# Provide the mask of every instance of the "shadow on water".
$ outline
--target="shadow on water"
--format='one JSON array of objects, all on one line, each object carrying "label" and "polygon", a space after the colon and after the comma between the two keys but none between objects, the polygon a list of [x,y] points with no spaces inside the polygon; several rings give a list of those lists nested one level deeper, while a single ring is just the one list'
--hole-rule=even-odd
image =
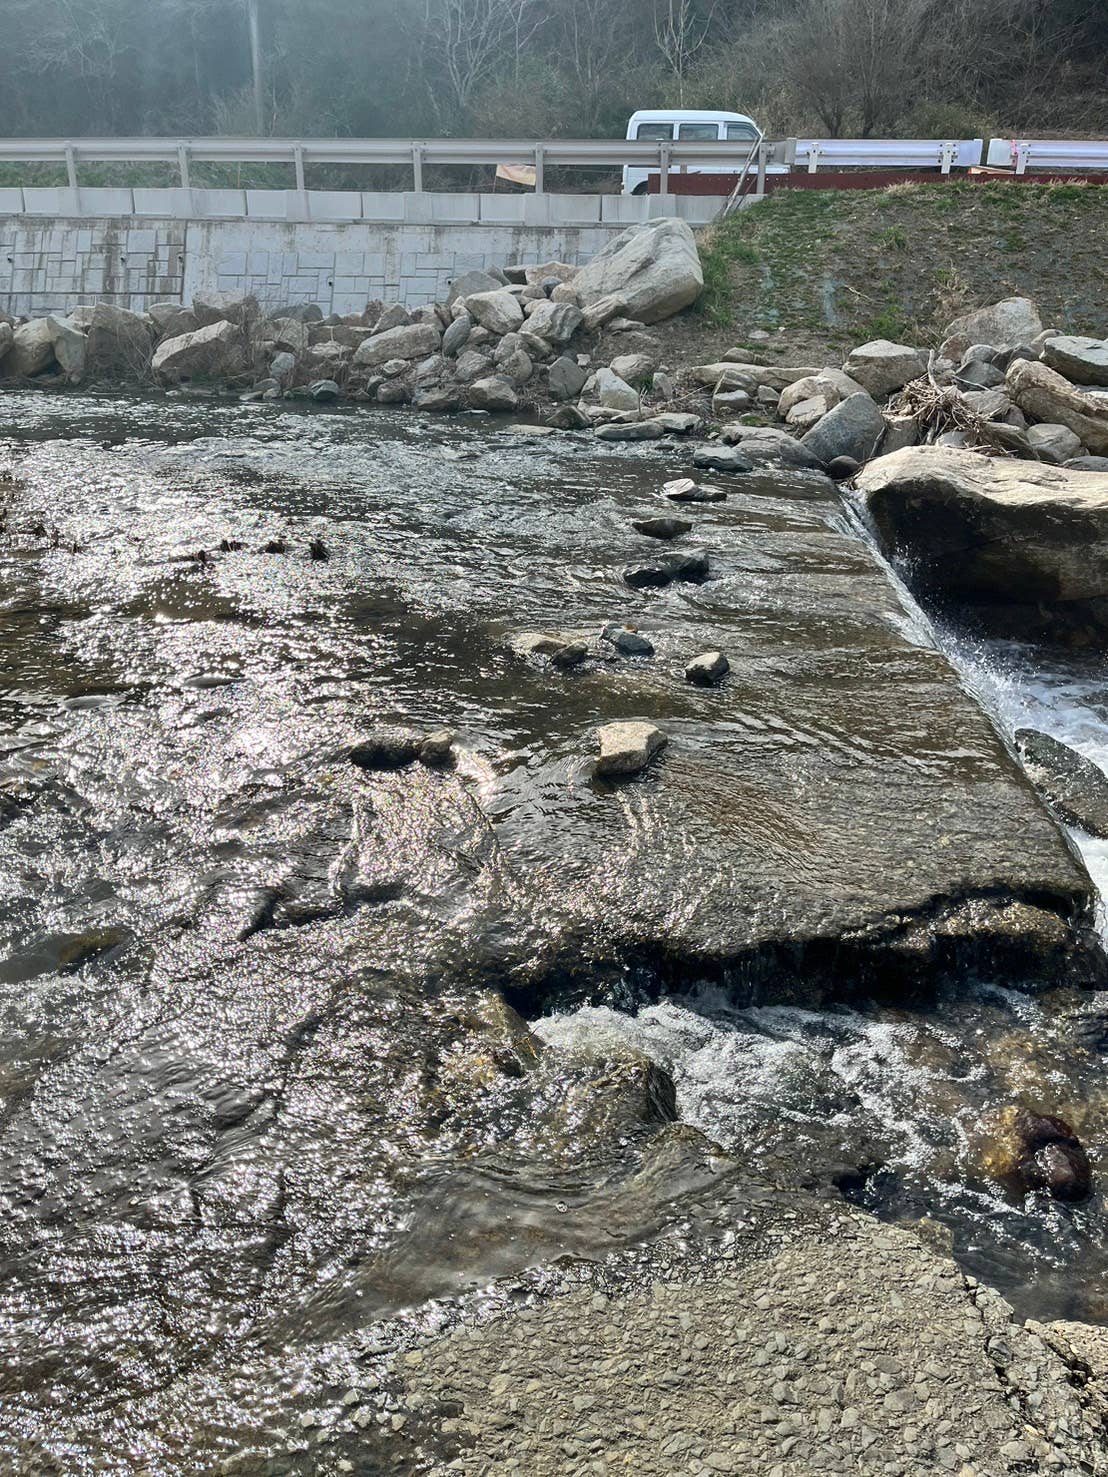
[{"label": "shadow on water", "polygon": [[[887,942],[882,917],[937,919],[953,961],[1004,888],[1037,928],[1088,906],[1086,884],[983,718],[964,701],[818,477],[752,477],[694,515],[713,577],[660,592],[629,590],[621,571],[655,548],[628,528],[688,458],[473,422],[197,403],[10,395],[0,405],[0,986],[0,1451],[13,1470],[190,1471],[261,1431],[279,1445],[319,1380],[318,1353],[356,1367],[368,1325],[537,1266],[590,1258],[665,1234],[690,1204],[728,1206],[754,1194],[813,1190],[897,1217],[943,1221],[964,1263],[1010,1291],[1023,1310],[1108,1318],[1087,1290],[1103,1270],[1103,1195],[1073,1209],[1005,1198],[985,1171],[979,1125],[991,1109],[1016,1101],[1066,1116],[1097,1156],[1105,1131],[1097,996],[1017,994],[1006,978],[917,998],[907,987],[915,935]],[[845,935],[891,948],[902,990],[881,1004],[832,1004],[781,966],[796,939],[829,960]],[[672,742],[664,765],[632,785],[595,783],[587,760],[597,724],[638,715],[663,724]],[[364,773],[348,762],[349,746],[381,722],[457,733],[457,767]],[[693,987],[644,999],[626,964],[668,952],[673,975],[697,980],[730,958],[773,957],[777,978],[761,1004]],[[513,636],[549,628],[585,635],[588,659],[566,674],[515,654]],[[683,681],[689,656],[714,647],[731,653],[732,677],[717,691]],[[620,658],[596,636],[608,621],[633,623],[655,643],[652,660]],[[1002,876],[981,837],[1005,825]],[[504,1000],[532,1005],[533,1032]]]}]

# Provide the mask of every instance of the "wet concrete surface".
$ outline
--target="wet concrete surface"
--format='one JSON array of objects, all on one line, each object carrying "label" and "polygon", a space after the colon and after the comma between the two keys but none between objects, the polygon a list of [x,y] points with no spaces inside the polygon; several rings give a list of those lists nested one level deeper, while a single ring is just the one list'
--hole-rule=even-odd
[{"label": "wet concrete surface", "polygon": [[[657,548],[631,521],[666,508],[660,483],[686,469],[689,456],[388,413],[308,415],[251,407],[7,395],[0,403],[0,751],[0,1366],[0,1456],[20,1470],[205,1471],[246,1436],[279,1450],[329,1349],[353,1358],[366,1326],[562,1257],[588,1258],[664,1235],[682,1198],[758,1178],[675,1118],[668,1080],[630,1045],[543,1046],[516,1014],[593,999],[623,1004],[710,977],[737,1001],[819,1002],[876,987],[900,997],[989,965],[1024,987],[1097,977],[1092,885],[1063,834],[842,513],[832,485],[810,473],[735,480],[726,502],[696,508],[687,546],[708,551],[707,582],[633,591],[622,571]],[[457,732],[455,769],[364,773],[347,751],[383,722]],[[635,624],[657,647],[653,659],[620,659],[593,638],[582,666],[568,672],[516,655],[510,642],[526,630],[596,631],[611,620]],[[671,740],[662,760],[635,781],[602,784],[590,776],[596,726],[631,717],[658,723]],[[732,665],[721,688],[692,688],[682,675],[692,655],[718,648]]]}]

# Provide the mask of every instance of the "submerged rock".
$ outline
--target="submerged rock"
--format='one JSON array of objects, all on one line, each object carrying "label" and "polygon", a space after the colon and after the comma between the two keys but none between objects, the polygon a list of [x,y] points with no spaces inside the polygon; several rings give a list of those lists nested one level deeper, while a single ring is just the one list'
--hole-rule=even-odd
[{"label": "submerged rock", "polygon": [[668,743],[667,736],[654,725],[640,721],[610,723],[597,730],[599,753],[594,769],[596,776],[609,776],[632,775],[642,771]]},{"label": "submerged rock", "polygon": [[708,578],[709,570],[708,555],[701,551],[666,555],[652,563],[632,566],[624,570],[624,581],[633,588],[661,588],[676,581],[681,582],[701,583]]},{"label": "submerged rock", "polygon": [[632,627],[612,623],[604,627],[600,638],[607,642],[623,655],[648,657],[654,655],[655,648],[652,642]]},{"label": "submerged rock", "polygon": [[979,1155],[983,1171],[1017,1195],[1042,1190],[1058,1201],[1077,1202],[1087,1199],[1092,1189],[1092,1173],[1087,1154],[1070,1125],[1061,1118],[1035,1112],[1013,1104],[989,1116],[983,1124]]},{"label": "submerged rock", "polygon": [[419,758],[427,737],[422,731],[400,727],[388,727],[379,729],[350,748],[349,760],[359,768],[367,770],[393,770],[402,768],[414,762]]},{"label": "submerged rock", "polygon": [[1063,819],[1098,838],[1108,838],[1108,777],[1098,765],[1056,738],[1036,730],[1024,728],[1016,731],[1015,738],[1018,751],[1031,778]]}]

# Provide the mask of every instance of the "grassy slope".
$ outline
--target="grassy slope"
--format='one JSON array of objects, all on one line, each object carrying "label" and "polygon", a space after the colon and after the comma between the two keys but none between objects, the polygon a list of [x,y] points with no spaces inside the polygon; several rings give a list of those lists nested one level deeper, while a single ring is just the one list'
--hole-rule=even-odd
[{"label": "grassy slope", "polygon": [[793,349],[840,351],[879,336],[925,344],[936,342],[947,322],[961,311],[1016,294],[1036,298],[1046,324],[1098,336],[1108,333],[1108,187],[946,184],[896,186],[876,192],[783,191],[705,233],[700,244],[707,289],[695,313],[703,328],[741,343],[751,329],[783,330]]}]

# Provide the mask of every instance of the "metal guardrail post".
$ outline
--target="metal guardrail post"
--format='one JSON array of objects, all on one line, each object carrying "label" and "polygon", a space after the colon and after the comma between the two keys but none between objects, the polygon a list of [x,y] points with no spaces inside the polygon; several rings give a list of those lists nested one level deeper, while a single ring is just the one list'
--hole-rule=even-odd
[{"label": "metal guardrail post", "polygon": [[297,192],[303,195],[306,191],[304,160],[304,149],[302,144],[296,144],[293,151],[293,158],[295,173],[295,187]]},{"label": "metal guardrail post", "polygon": [[184,190],[191,189],[188,152],[188,145],[182,141],[177,147],[177,157],[180,187]]},{"label": "metal guardrail post", "polygon": [[422,193],[424,188],[423,183],[423,148],[419,143],[413,143],[411,153],[413,180],[413,190],[417,193]]},{"label": "metal guardrail post", "polygon": [[760,142],[758,150],[758,163],[757,192],[760,197],[764,197],[766,189],[768,146],[764,137]]},{"label": "metal guardrail post", "polygon": [[544,176],[545,150],[541,144],[536,146],[534,159],[535,175],[535,194],[545,194]]},{"label": "metal guardrail post", "polygon": [[662,142],[659,146],[659,161],[660,181],[659,194],[663,197],[669,198],[669,179],[671,152],[668,143]]},{"label": "metal guardrail post", "polygon": [[74,145],[68,141],[65,146],[65,160],[68,185],[71,190],[76,192],[78,188],[78,179],[76,169],[76,155]]}]

